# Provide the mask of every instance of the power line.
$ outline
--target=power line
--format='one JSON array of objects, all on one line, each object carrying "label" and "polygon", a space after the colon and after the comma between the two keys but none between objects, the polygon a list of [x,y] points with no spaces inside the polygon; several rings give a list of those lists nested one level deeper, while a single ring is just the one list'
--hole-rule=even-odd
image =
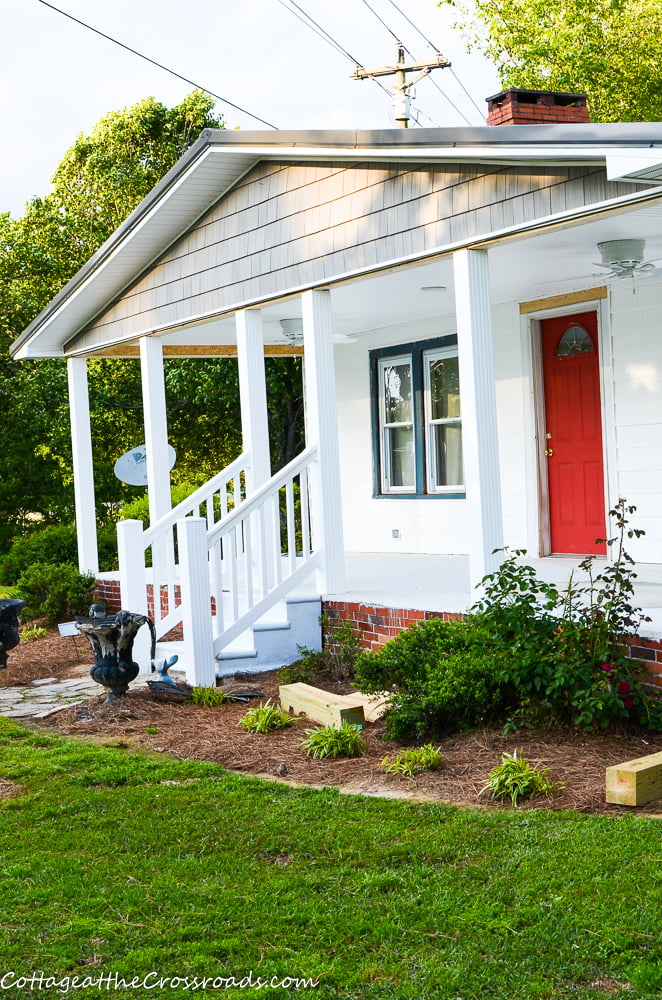
[{"label": "power line", "polygon": [[182,75],[113,37],[108,35],[65,11],[44,0],[38,0],[38,2],[120,47],[192,86],[206,93],[227,105],[272,129],[277,129],[277,127],[218,94]]},{"label": "power line", "polygon": [[[294,0],[290,0],[292,7],[287,4],[284,0],[277,0],[281,5],[315,33],[351,62],[358,68],[362,68],[362,64],[349,53],[339,42],[316,21],[298,4]],[[373,81],[390,97],[388,90],[379,80]]]},{"label": "power line", "polygon": [[[361,0],[364,4],[371,12],[388,32],[392,35],[397,44],[401,44],[400,39],[386,23],[378,13],[371,5],[367,0]],[[412,55],[411,53],[408,54]]]},{"label": "power line", "polygon": [[[361,66],[361,63],[357,60],[310,15],[294,0],[290,0],[290,3],[313,25],[318,29],[317,33],[321,32],[337,50],[357,66]],[[285,5],[281,0],[278,1],[294,14],[293,10]]]},{"label": "power line", "polygon": [[346,51],[323,29],[318,30],[316,26],[307,19],[307,16],[300,14],[286,3],[285,0],[276,0],[282,7],[294,16],[305,26],[314,32],[320,39],[328,44],[338,53],[349,58],[354,62]]},{"label": "power line", "polygon": [[[388,0],[391,4],[410,25],[429,46],[437,53],[440,51],[438,48],[411,19],[394,0]],[[451,66],[451,73],[463,90],[478,112],[483,120],[485,117],[484,113]],[[464,115],[461,116],[470,124]],[[456,105],[451,105],[457,110]],[[433,81],[437,87],[436,81]],[[453,103],[447,98],[451,104]]]}]

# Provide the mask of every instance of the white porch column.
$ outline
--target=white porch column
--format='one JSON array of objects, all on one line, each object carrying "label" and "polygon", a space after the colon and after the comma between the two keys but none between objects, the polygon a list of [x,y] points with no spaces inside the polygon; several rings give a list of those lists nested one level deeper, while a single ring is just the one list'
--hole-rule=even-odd
[{"label": "white porch column", "polygon": [[318,575],[318,588],[321,593],[342,593],[345,589],[345,565],[340,483],[340,466],[337,422],[332,322],[330,292],[326,290],[308,290],[301,295],[302,306],[304,349],[304,382],[307,446],[315,445],[318,450],[318,461],[313,465],[311,491],[313,546],[323,554],[322,569]]},{"label": "white porch column", "polygon": [[76,519],[79,569],[81,573],[97,573],[99,569],[96,524],[95,499],[88,387],[86,358],[67,358],[67,365],[73,464]]},{"label": "white porch column", "polygon": [[187,682],[193,686],[211,687],[215,685],[215,664],[209,589],[207,585],[207,568],[208,558],[206,538],[207,525],[204,518],[187,517],[177,523],[180,554],[182,601],[181,609],[184,638],[184,654],[183,658]]},{"label": "white porch column", "polygon": [[[145,566],[143,536],[143,524],[140,520],[129,519],[117,522],[117,535],[121,593],[120,597],[122,609],[147,616],[148,609],[145,574]],[[141,674],[149,674],[151,670],[151,636],[147,626],[142,626],[136,635],[133,646],[133,660],[139,664]]]},{"label": "white porch column", "polygon": [[243,449],[249,455],[249,480],[246,492],[252,492],[270,478],[271,471],[263,339],[261,312],[255,308],[236,312],[237,350]]},{"label": "white porch column", "polygon": [[140,337],[140,354],[145,435],[150,520],[152,524],[171,510],[171,502],[165,388],[162,347],[159,337]]},{"label": "white porch column", "polygon": [[467,527],[469,538],[470,576],[472,586],[478,584],[484,575],[496,569],[502,559],[492,551],[503,546],[503,529],[497,431],[497,419],[487,250],[465,250],[456,251],[453,256],[461,401],[464,469],[467,503]]}]

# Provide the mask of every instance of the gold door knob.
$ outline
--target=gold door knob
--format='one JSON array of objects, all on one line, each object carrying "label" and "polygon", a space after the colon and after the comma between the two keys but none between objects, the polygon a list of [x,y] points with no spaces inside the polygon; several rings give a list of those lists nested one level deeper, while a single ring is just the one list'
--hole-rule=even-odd
[{"label": "gold door knob", "polygon": [[553,455],[553,449],[549,448],[544,450],[544,455],[548,457],[552,457]]}]

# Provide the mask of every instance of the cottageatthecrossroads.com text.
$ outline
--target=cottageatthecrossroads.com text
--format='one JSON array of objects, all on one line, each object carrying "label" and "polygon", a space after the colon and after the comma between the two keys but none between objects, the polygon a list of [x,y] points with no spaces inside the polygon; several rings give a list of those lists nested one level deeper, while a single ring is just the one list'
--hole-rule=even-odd
[{"label": "cottageatthecrossroads.com text", "polygon": [[170,989],[184,991],[234,989],[276,989],[299,990],[316,988],[321,980],[310,978],[286,977],[281,979],[275,976],[268,978],[253,975],[252,971],[241,977],[163,976],[156,972],[150,972],[145,975],[126,978],[115,973],[101,974],[93,976],[49,976],[42,972],[32,972],[26,976],[10,971],[0,975],[0,990],[18,989],[34,991],[45,990],[54,990],[63,995],[73,991],[93,988],[110,991],[121,989]]}]

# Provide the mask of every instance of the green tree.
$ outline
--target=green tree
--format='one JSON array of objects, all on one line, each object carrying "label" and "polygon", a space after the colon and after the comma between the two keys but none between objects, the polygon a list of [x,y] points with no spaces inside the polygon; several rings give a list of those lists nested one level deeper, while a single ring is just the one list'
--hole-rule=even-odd
[{"label": "green tree", "polygon": [[457,9],[470,47],[478,48],[495,63],[504,87],[513,87],[587,93],[591,119],[596,122],[662,120],[662,89],[659,85],[659,66],[662,59],[662,4],[657,0],[470,0],[442,0]]},{"label": "green tree", "polygon": [[[53,189],[46,197],[32,199],[19,221],[0,214],[0,414],[7,444],[0,454],[0,552],[13,533],[25,527],[29,514],[38,513],[49,523],[73,518],[73,486],[65,364],[59,360],[12,362],[7,347],[139,203],[204,128],[223,126],[213,114],[213,99],[196,90],[172,110],[149,98],[130,108],[108,114],[86,136],[80,135],[64,156],[53,175]],[[168,359],[165,364],[169,435],[178,457],[173,476],[174,483],[201,484],[239,453],[241,445],[237,368],[233,359]],[[111,517],[122,501],[136,499],[137,490],[122,484],[112,475],[116,457],[144,439],[139,363],[125,359],[95,359],[88,363],[99,518]],[[289,460],[302,445],[301,363],[299,359],[271,359],[267,364],[272,447],[277,468]]]}]

